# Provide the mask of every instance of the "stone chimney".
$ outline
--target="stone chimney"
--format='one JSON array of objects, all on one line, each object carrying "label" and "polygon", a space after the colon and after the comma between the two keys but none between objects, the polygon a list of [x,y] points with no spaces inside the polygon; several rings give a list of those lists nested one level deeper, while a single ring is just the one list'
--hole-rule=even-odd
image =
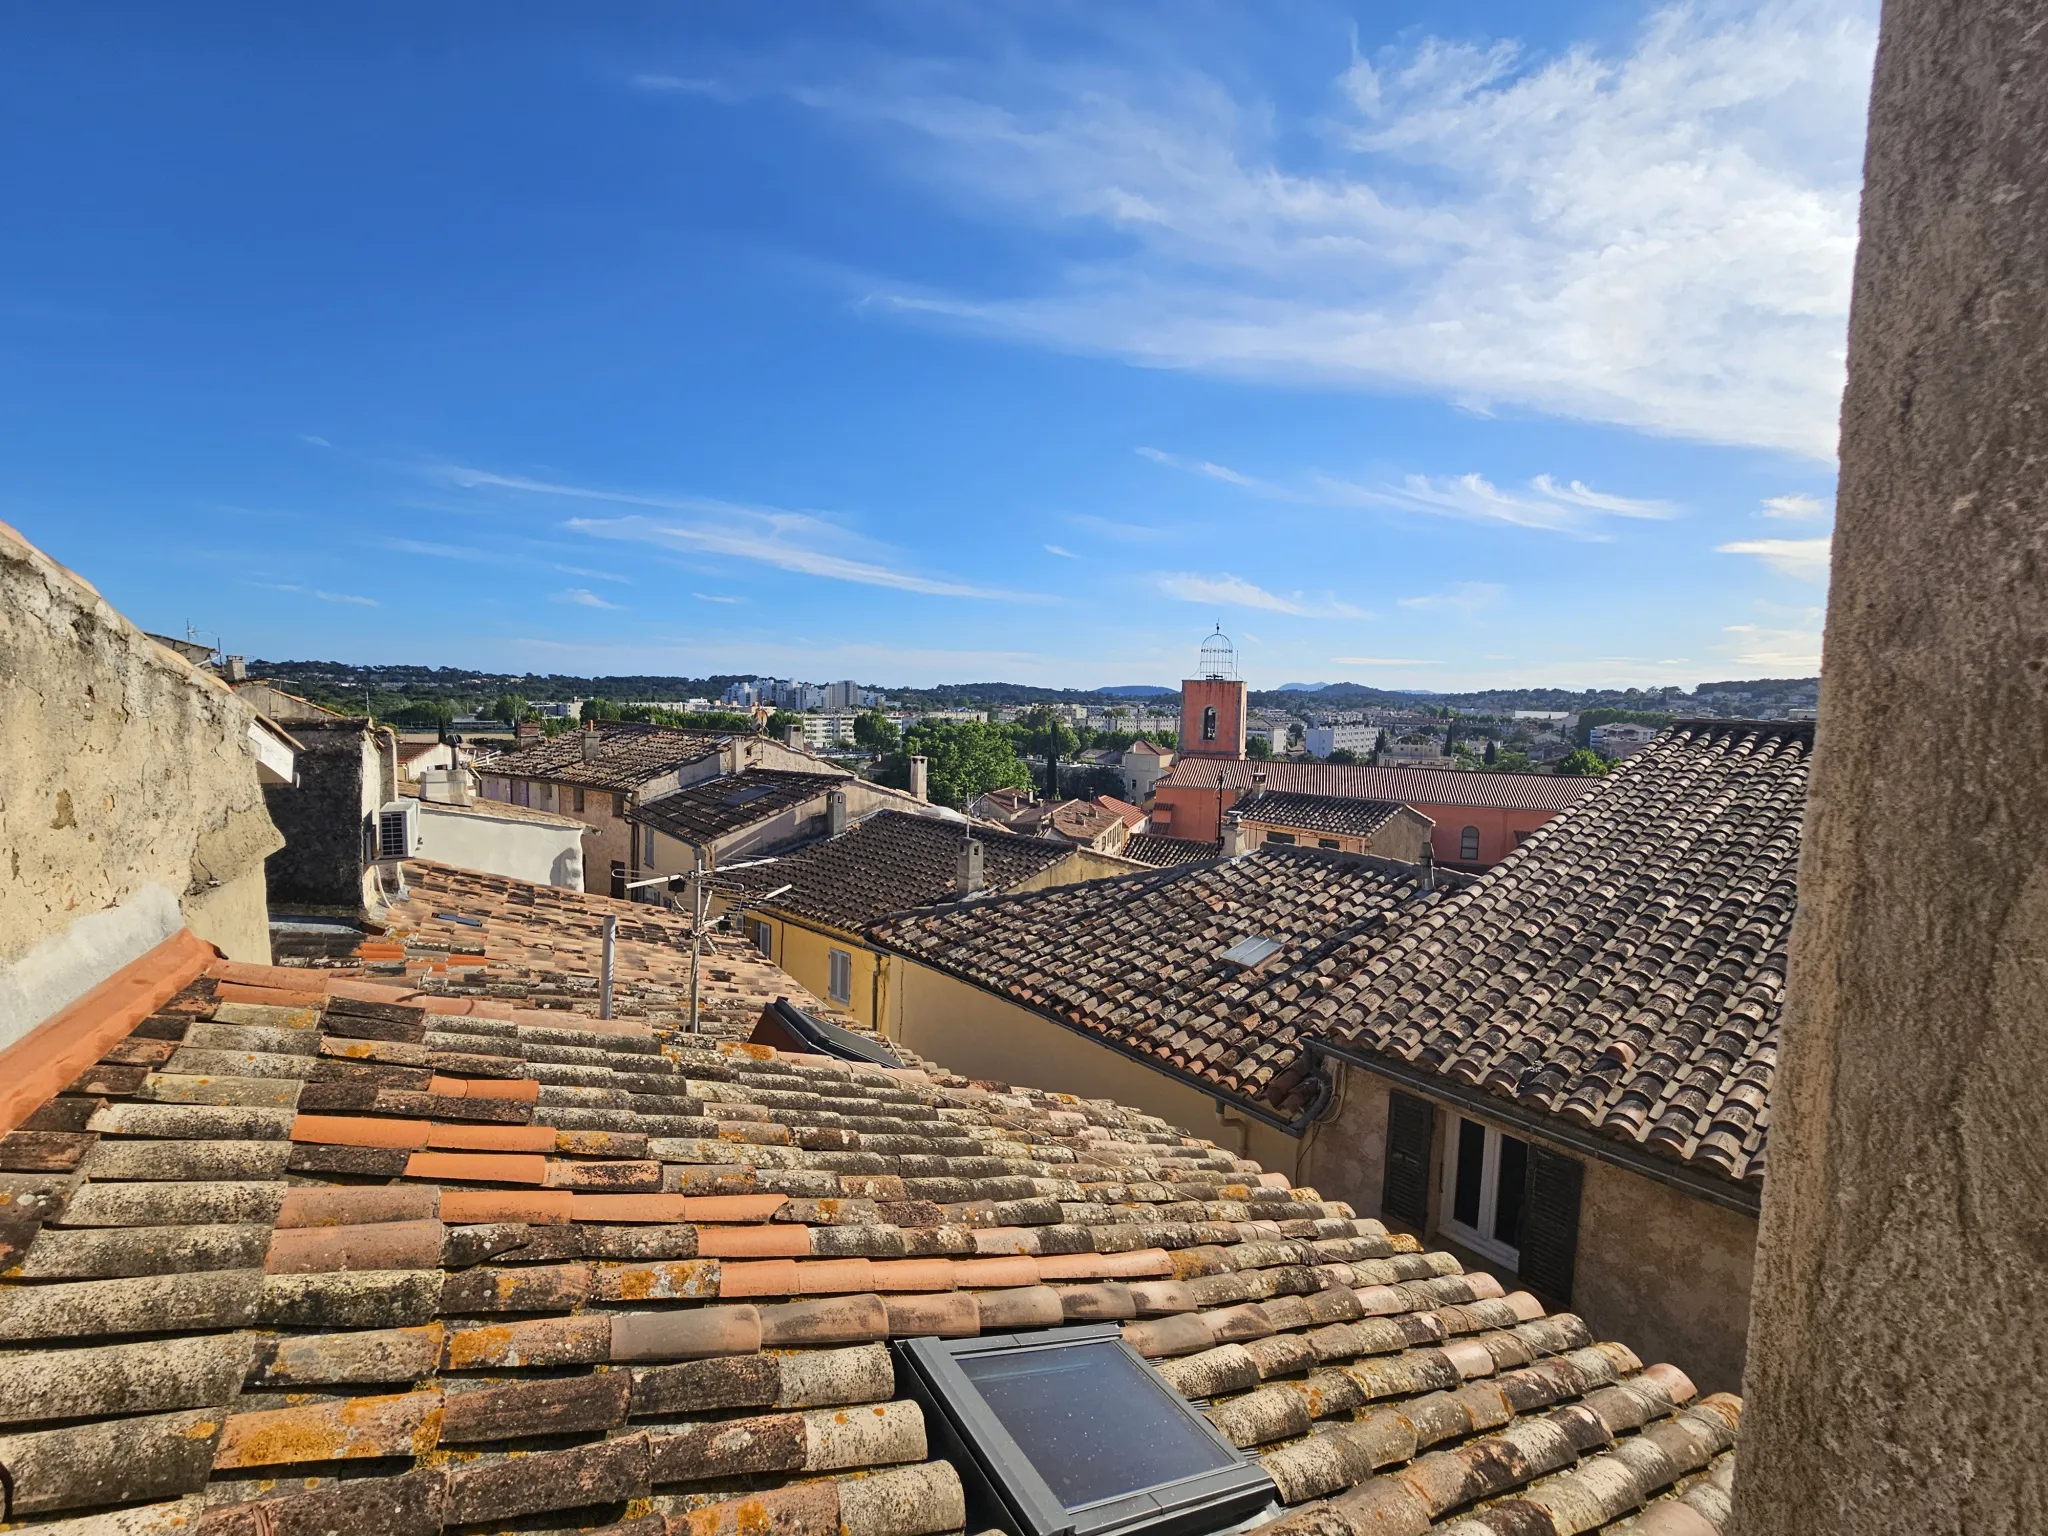
[{"label": "stone chimney", "polygon": [[600,754],[602,743],[601,734],[595,722],[585,724],[580,733],[582,754],[582,760],[586,763],[596,762]]},{"label": "stone chimney", "polygon": [[910,791],[917,800],[928,800],[928,759],[921,755],[914,755],[909,758]]},{"label": "stone chimney", "polygon": [[834,837],[842,835],[847,829],[849,817],[849,797],[845,789],[832,789],[827,796],[827,835]]},{"label": "stone chimney", "polygon": [[1257,794],[1263,792],[1267,786],[1268,774],[1264,768],[1256,768],[1252,774],[1252,793]]},{"label": "stone chimney", "polygon": [[963,844],[956,866],[956,892],[963,898],[980,894],[985,890],[984,847],[980,841],[970,836]]},{"label": "stone chimney", "polygon": [[514,735],[516,744],[523,747],[539,741],[544,733],[538,720],[522,720],[514,724]]},{"label": "stone chimney", "polygon": [[805,730],[801,721],[786,725],[784,733],[784,744],[793,751],[802,751],[805,747]]},{"label": "stone chimney", "polygon": [[248,675],[245,657],[240,655],[230,655],[225,658],[223,670],[226,682],[237,683],[246,681]]}]

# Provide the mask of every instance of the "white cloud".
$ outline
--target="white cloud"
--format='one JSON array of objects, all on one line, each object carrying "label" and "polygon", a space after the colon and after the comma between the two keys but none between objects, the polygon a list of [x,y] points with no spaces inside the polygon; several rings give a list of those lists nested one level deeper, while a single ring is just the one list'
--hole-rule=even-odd
[{"label": "white cloud", "polygon": [[1805,580],[1823,580],[1827,578],[1832,537],[1824,536],[1811,539],[1770,539],[1736,541],[1715,546],[1718,553],[1754,556],[1776,573]]},{"label": "white cloud", "polygon": [[1400,658],[1345,656],[1330,657],[1331,664],[1350,666],[1398,667],[1411,666],[1432,666],[1441,664],[1435,660],[1419,658]]},{"label": "white cloud", "polygon": [[602,570],[560,563],[553,563],[551,568],[560,573],[592,579],[598,579],[621,584],[631,584],[630,579],[623,575]]},{"label": "white cloud", "polygon": [[1497,606],[1507,590],[1502,584],[1481,582],[1461,582],[1455,584],[1446,592],[1421,595],[1399,599],[1399,605],[1406,608],[1429,610],[1449,610],[1469,615],[1482,609]]},{"label": "white cloud", "polygon": [[1409,475],[1399,485],[1356,482],[1324,474],[1311,475],[1306,488],[1295,488],[1206,461],[1190,459],[1147,447],[1137,452],[1156,463],[1220,480],[1264,499],[1323,506],[1380,506],[1597,537],[1591,530],[1599,515],[1661,520],[1678,515],[1670,502],[1602,493],[1575,479],[1563,485],[1546,473],[1528,482],[1535,495],[1501,489],[1478,473],[1441,477]]},{"label": "white cloud", "polygon": [[1658,10],[1626,45],[1535,55],[1506,40],[1482,46],[1427,38],[1368,59],[1333,60],[1333,97],[1302,112],[1235,96],[1217,79],[1149,55],[1128,72],[1029,57],[1025,49],[948,62],[925,58],[870,77],[792,92],[803,103],[904,135],[907,167],[996,219],[1090,231],[1093,251],[1037,292],[985,298],[904,290],[876,296],[895,308],[1064,348],[1277,379],[1389,384],[1673,435],[1830,458],[1834,452],[1876,6],[1869,0],[1733,0]]},{"label": "white cloud", "polygon": [[1833,515],[1834,505],[1832,498],[1824,499],[1805,494],[1789,494],[1767,498],[1762,502],[1762,514],[1768,518],[1799,521],[1819,519]]},{"label": "white cloud", "polygon": [[400,552],[430,557],[485,563],[495,563],[503,557],[496,552],[468,546],[456,546],[404,538],[387,538],[380,541],[384,547]]},{"label": "white cloud", "polygon": [[692,592],[692,596],[698,600],[720,604],[737,604],[745,602],[745,598],[736,595],[714,594],[699,592]]},{"label": "white cloud", "polygon": [[621,605],[608,601],[590,590],[582,588],[572,588],[567,590],[551,594],[551,601],[567,603],[592,608],[616,611],[623,611]]},{"label": "white cloud", "polygon": [[1806,676],[1818,672],[1821,661],[1821,632],[1817,629],[1776,629],[1750,625],[1729,625],[1723,631],[1733,638],[1721,648],[1739,665],[1770,669],[1779,675]]},{"label": "white cloud", "polygon": [[331,442],[323,436],[309,433],[295,433],[296,439],[309,445],[321,448],[331,448]]},{"label": "white cloud", "polygon": [[1065,559],[1075,559],[1080,558],[1072,552],[1056,544],[1046,543],[1043,547],[1046,552]]},{"label": "white cloud", "polygon": [[697,496],[666,496],[606,490],[451,466],[440,473],[460,488],[650,508],[688,517],[632,515],[614,518],[571,518],[564,526],[589,536],[651,545],[689,554],[726,557],[761,563],[793,573],[930,595],[1006,601],[1043,601],[1037,595],[986,588],[950,578],[930,576],[882,563],[887,551],[814,514],[769,507],[753,507]]},{"label": "white cloud", "polygon": [[1277,594],[1233,574],[1162,573],[1156,578],[1159,589],[1170,596],[1186,602],[1270,611],[1297,616],[1363,618],[1371,615],[1330,595],[1316,603],[1300,593]]},{"label": "white cloud", "polygon": [[253,582],[249,584],[280,592],[310,596],[321,601],[349,605],[368,607],[381,607],[378,600],[367,596],[332,592],[296,584],[261,582]]}]

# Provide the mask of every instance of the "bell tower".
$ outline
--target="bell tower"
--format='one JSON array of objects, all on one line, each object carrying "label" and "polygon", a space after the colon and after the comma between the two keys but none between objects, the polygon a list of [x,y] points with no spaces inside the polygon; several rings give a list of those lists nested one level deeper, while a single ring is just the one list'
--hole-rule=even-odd
[{"label": "bell tower", "polygon": [[1239,677],[1234,648],[1219,626],[1202,644],[1197,676],[1182,682],[1183,705],[1178,753],[1181,758],[1240,760],[1246,759],[1247,687]]}]

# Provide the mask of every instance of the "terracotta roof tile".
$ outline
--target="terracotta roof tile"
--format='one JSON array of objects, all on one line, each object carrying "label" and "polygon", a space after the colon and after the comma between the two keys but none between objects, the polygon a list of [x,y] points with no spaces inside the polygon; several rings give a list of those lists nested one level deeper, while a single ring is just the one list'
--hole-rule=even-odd
[{"label": "terracotta roof tile", "polygon": [[1129,837],[1121,852],[1123,856],[1136,862],[1156,867],[1216,861],[1223,856],[1216,844],[1149,833],[1138,833]]},{"label": "terracotta roof tile", "polygon": [[1264,773],[1267,792],[1392,801],[1409,805],[1430,804],[1558,812],[1578,802],[1597,787],[1600,780],[1557,776],[1286,761],[1262,762],[1182,758],[1161,783],[1169,787],[1215,790],[1220,772],[1227,787],[1249,794],[1256,788],[1254,774]]},{"label": "terracotta roof tile", "polygon": [[1232,808],[1240,819],[1286,828],[1360,836],[1368,836],[1401,811],[1401,802],[1385,799],[1370,799],[1332,794],[1299,793],[1267,789],[1238,800]]},{"label": "terracotta roof tile", "polygon": [[750,768],[740,773],[710,780],[635,806],[626,819],[696,845],[773,818],[813,801],[821,801],[832,789],[847,782],[847,775]]},{"label": "terracotta roof tile", "polygon": [[728,735],[682,732],[641,724],[606,722],[599,725],[596,755],[587,757],[583,730],[568,730],[553,738],[499,756],[480,765],[479,771],[488,775],[538,779],[605,790],[632,792],[653,780],[711,756],[732,738]]},{"label": "terracotta roof tile", "polygon": [[[1575,1530],[1614,1524],[1661,1500],[1715,1522],[1740,1404],[1694,1400],[1690,1383],[1416,1244],[1154,1117],[1104,1101],[775,1052],[649,1022],[634,1036],[495,993],[513,1017],[428,1011],[427,1004],[328,994],[317,1009],[222,1001],[222,979],[204,977],[144,1024],[178,1054],[193,1031],[299,1049],[201,1052],[269,1075],[205,1075],[221,1104],[179,1095],[177,1057],[44,1105],[83,1147],[74,1168],[5,1174],[0,1210],[26,1212],[20,1267],[0,1276],[0,1449],[20,1516],[67,1521],[117,1511],[119,1531],[249,1535],[331,1529],[428,1533],[481,1524],[703,1536],[771,1529],[822,1536],[942,1536],[966,1521],[962,1484],[895,1383],[886,1341],[1109,1318],[1277,1480],[1289,1532],[1365,1529],[1372,1511],[1451,1530],[1510,1506],[1571,1511]],[[529,1123],[480,1126],[554,1138],[545,1152],[433,1150],[443,1119],[380,1103],[388,1073],[429,1084],[431,1068],[345,1059],[302,1048],[359,1041],[366,1021],[433,1056],[470,1056],[531,1087]],[[661,1192],[592,1195],[544,1186],[459,1187],[506,1164],[595,1169],[626,1162],[598,1133],[623,1138],[660,1172]],[[229,1085],[310,1092],[362,1081],[375,1091],[346,1113],[239,1103]],[[282,1140],[328,1122],[401,1126],[396,1148]],[[767,1257],[717,1256],[733,1242],[775,1248]],[[350,1158],[332,1172],[277,1158]],[[1135,877],[1165,887],[1215,872]],[[1317,900],[1364,899],[1322,880]]]}]

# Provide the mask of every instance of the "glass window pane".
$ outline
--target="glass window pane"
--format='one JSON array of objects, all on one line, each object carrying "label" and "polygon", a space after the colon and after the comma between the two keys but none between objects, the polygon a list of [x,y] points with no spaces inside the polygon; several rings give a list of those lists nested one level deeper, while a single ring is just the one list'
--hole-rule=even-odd
[{"label": "glass window pane", "polygon": [[1485,1129],[1480,1123],[1461,1119],[1458,1123],[1457,1163],[1454,1188],[1453,1219],[1476,1230],[1480,1220],[1480,1203],[1484,1167]]},{"label": "glass window pane", "polygon": [[962,1355],[958,1364],[1057,1498],[1069,1509],[1234,1465],[1234,1459],[1192,1421],[1180,1403],[1115,1341]]},{"label": "glass window pane", "polygon": [[1519,1249],[1529,1146],[1520,1140],[1503,1135],[1500,1139],[1499,1171],[1492,1236],[1498,1241]]}]

